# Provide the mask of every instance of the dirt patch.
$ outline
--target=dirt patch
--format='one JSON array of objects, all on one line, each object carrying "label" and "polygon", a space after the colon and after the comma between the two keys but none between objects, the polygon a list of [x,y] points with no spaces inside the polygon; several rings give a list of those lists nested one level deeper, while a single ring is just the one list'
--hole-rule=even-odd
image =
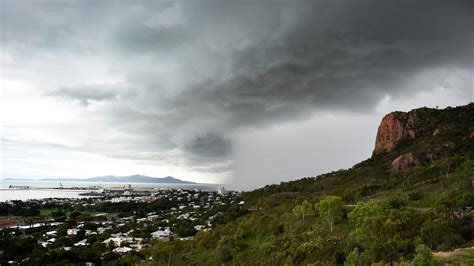
[{"label": "dirt patch", "polygon": [[455,255],[464,251],[470,250],[474,250],[474,247],[470,247],[468,248],[463,248],[455,249],[454,251],[442,252],[434,252],[433,255],[435,257],[446,257],[450,256]]}]

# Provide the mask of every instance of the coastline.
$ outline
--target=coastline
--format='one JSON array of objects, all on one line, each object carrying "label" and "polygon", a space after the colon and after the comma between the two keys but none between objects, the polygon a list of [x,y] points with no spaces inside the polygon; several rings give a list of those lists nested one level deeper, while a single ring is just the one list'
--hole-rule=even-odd
[{"label": "coastline", "polygon": [[[217,184],[203,184],[159,183],[129,183],[107,182],[70,182],[66,180],[59,182],[32,180],[6,180],[2,179],[0,182],[0,203],[9,200],[24,200],[50,198],[75,198],[92,197],[86,193],[102,190],[100,189],[113,190],[118,190],[131,189],[138,192],[150,191],[154,191],[162,189],[181,189],[215,190],[221,185]],[[21,189],[9,188],[10,186],[15,187],[21,187],[19,186],[29,187],[26,189]]]}]

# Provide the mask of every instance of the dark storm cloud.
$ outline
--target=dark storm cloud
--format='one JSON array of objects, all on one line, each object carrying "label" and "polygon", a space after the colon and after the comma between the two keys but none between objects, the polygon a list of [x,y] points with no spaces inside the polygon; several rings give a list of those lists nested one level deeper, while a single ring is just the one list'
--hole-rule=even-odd
[{"label": "dark storm cloud", "polygon": [[[55,3],[44,7],[36,5],[36,12],[15,1],[3,1],[4,5],[15,12],[4,19],[3,40],[21,42],[38,50],[36,42],[42,43],[42,49],[50,43],[51,49],[79,53],[94,53],[110,62],[109,68],[112,73],[122,75],[131,89],[119,93],[115,90],[83,87],[65,87],[55,90],[53,94],[78,100],[85,105],[91,102],[116,99],[120,94],[119,107],[110,107],[110,125],[137,136],[130,145],[147,150],[153,148],[176,151],[192,166],[209,162],[209,169],[218,164],[229,161],[234,132],[240,128],[262,127],[311,114],[316,111],[370,111],[384,96],[407,97],[415,90],[420,91],[433,88],[413,88],[410,84],[417,76],[428,71],[436,70],[473,72],[472,58],[474,43],[472,24],[474,1],[442,1],[433,0],[419,1],[372,0],[350,1],[144,1],[138,4],[109,1],[99,6],[94,2]],[[472,83],[463,89],[472,89]]]},{"label": "dark storm cloud", "polygon": [[174,49],[183,43],[187,41],[193,36],[194,32],[189,29],[181,27],[175,27],[164,29],[154,29],[146,27],[142,23],[138,24],[126,25],[118,31],[115,41],[118,43],[123,52],[128,53],[146,54],[151,53],[155,53],[161,51],[169,51]]},{"label": "dark storm cloud", "polygon": [[224,139],[220,136],[215,134],[208,134],[203,136],[198,136],[194,139],[186,146],[186,150],[199,157],[210,158],[220,158],[225,157],[228,155],[230,148],[230,140]]},{"label": "dark storm cloud", "polygon": [[[282,3],[278,8],[268,2],[263,2],[270,10],[258,10],[262,3],[256,4],[258,12],[251,12],[250,19],[274,22],[273,28],[263,24],[248,25],[244,18],[249,18],[247,11],[254,11],[254,3],[229,15],[232,6],[224,4],[199,4],[201,16],[193,13],[188,26],[198,32],[203,31],[205,35],[208,27],[220,29],[218,25],[222,23],[229,26],[229,31],[212,39],[218,45],[225,39],[235,39],[232,35],[235,30],[239,36],[234,47],[226,47],[224,52],[229,54],[229,71],[226,78],[219,76],[209,78],[200,83],[191,85],[168,102],[174,108],[185,111],[195,107],[195,114],[212,109],[218,112],[224,112],[234,125],[266,122],[316,109],[363,109],[372,108],[376,102],[386,95],[398,95],[407,93],[407,86],[402,86],[421,71],[439,68],[472,68],[472,55],[473,35],[470,25],[474,5],[469,1],[351,1],[334,3],[328,1],[311,4],[297,1],[295,9],[287,10],[288,4]],[[146,29],[156,34],[147,34],[147,49],[143,49],[143,38],[135,38],[142,32],[120,37],[129,40],[126,44],[129,49],[136,47],[136,53],[156,46],[158,52],[165,42],[165,51],[173,42],[178,50],[188,40],[195,44],[195,34],[184,35],[177,40],[168,37],[169,31]],[[250,40],[250,45],[241,49],[234,49],[242,38]],[[262,38],[277,32],[275,39],[268,41]],[[240,35],[240,26],[247,26],[252,28]],[[288,22],[280,18],[286,16],[297,16]],[[205,20],[206,11],[216,15]],[[206,61],[202,62],[193,63],[206,65]],[[153,76],[146,77],[154,82]],[[211,12],[204,6],[216,12]]]}]

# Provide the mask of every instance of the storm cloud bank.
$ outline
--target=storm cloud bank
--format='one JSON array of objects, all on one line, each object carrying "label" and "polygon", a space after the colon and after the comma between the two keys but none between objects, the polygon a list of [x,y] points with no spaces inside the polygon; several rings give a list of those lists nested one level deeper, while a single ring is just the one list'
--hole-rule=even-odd
[{"label": "storm cloud bank", "polygon": [[87,138],[88,142],[80,141],[77,148],[90,150],[111,157],[134,159],[153,164],[170,164],[210,173],[233,171],[235,140],[244,131],[267,128],[289,121],[304,119],[320,112],[353,112],[362,114],[373,111],[384,98],[403,99],[441,87],[472,99],[472,82],[474,35],[472,30],[474,1],[409,1],[363,0],[354,1],[144,1],[137,3],[115,1],[2,1],[2,28],[3,78],[15,80],[26,76],[43,98],[58,98],[79,105],[89,117],[115,133],[112,138]]}]

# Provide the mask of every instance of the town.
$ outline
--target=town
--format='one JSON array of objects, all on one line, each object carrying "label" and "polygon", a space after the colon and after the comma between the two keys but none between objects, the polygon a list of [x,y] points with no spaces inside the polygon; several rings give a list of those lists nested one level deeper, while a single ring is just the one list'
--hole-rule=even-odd
[{"label": "town", "polygon": [[[0,202],[0,209],[0,264],[21,264],[35,259],[39,256],[54,256],[56,261],[101,263],[117,259],[127,253],[137,254],[151,245],[155,241],[177,240],[182,241],[191,240],[197,232],[210,230],[223,219],[222,215],[230,208],[241,208],[244,203],[240,198],[240,192],[226,191],[222,186],[216,191],[206,191],[194,189],[155,189],[147,191],[125,188],[121,190],[105,190],[89,193],[89,197],[68,199],[60,198],[52,198],[37,200]],[[149,260],[153,258],[142,258]]]}]

